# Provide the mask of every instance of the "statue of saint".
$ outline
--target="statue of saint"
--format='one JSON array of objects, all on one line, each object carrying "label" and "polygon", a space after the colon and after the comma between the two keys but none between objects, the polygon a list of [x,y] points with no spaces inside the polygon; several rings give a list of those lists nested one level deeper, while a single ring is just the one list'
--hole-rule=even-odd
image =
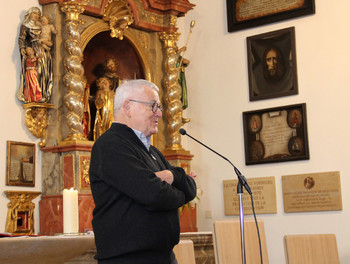
[{"label": "statue of saint", "polygon": [[25,52],[26,56],[25,63],[26,70],[25,71],[25,86],[23,92],[24,99],[29,103],[32,102],[39,102],[42,98],[42,91],[38,81],[38,76],[37,67],[38,57],[36,56],[32,47],[29,46],[25,48]]},{"label": "statue of saint", "polygon": [[121,81],[119,76],[117,73],[117,64],[115,59],[113,58],[109,58],[105,60],[104,64],[104,68],[105,72],[103,77],[105,77],[111,80],[111,90],[115,92],[115,91],[120,84],[120,80]]},{"label": "statue of saint", "polygon": [[114,119],[113,116],[114,97],[115,93],[111,88],[112,87],[112,83],[110,79],[106,77],[102,77],[97,80],[97,85],[98,89],[96,93],[95,105],[96,107],[96,113],[94,127],[94,141],[96,141],[105,131],[109,129],[112,124]]},{"label": "statue of saint", "polygon": [[[50,50],[46,50],[40,42],[40,37],[42,33],[42,24],[38,21],[41,15],[41,10],[37,7],[31,7],[26,13],[23,21],[21,25],[18,40],[21,58],[21,72],[19,88],[17,94],[17,98],[24,103],[34,102],[32,100],[25,96],[24,90],[32,84],[27,84],[28,80],[26,77],[27,70],[33,71],[33,66],[37,73],[37,79],[40,89],[41,96],[37,95],[34,101],[35,102],[48,102],[50,98],[53,84],[52,61]],[[27,58],[28,47],[32,48],[37,59],[35,65],[27,66],[28,63]]]},{"label": "statue of saint", "polygon": [[178,58],[176,66],[180,68],[178,82],[181,88],[182,92],[181,96],[182,106],[183,110],[185,110],[188,106],[187,85],[186,83],[185,68],[189,65],[190,61],[187,59],[182,57],[180,54],[186,50],[186,47],[182,47],[182,48],[178,50]]}]

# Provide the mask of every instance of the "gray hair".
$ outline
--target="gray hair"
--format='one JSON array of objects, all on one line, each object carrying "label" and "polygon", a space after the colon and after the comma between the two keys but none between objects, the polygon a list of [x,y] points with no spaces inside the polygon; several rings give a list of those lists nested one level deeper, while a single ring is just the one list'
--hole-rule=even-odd
[{"label": "gray hair", "polygon": [[157,92],[159,92],[159,88],[153,83],[149,81],[142,79],[139,79],[135,80],[123,80],[121,85],[116,89],[114,100],[114,115],[117,115],[116,114],[126,100],[131,99],[131,97],[136,95],[142,93],[146,87],[147,87],[151,88]]}]

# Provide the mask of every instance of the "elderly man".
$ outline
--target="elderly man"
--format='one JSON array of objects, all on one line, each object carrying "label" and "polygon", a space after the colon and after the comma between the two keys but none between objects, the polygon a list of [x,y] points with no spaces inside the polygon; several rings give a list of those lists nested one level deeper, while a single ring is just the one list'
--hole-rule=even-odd
[{"label": "elderly man", "polygon": [[96,257],[100,263],[133,264],[164,264],[177,263],[172,250],[179,240],[179,227],[178,208],[193,199],[196,194],[196,186],[192,176],[188,176],[182,168],[171,166],[158,149],[150,145],[150,136],[158,132],[158,120],[163,115],[158,94],[158,87],[152,83],[144,80],[131,80],[123,83],[116,91],[114,105],[114,115],[115,121],[110,128],[95,142],[91,154],[90,177],[92,193],[95,203],[92,222],[97,250]]}]

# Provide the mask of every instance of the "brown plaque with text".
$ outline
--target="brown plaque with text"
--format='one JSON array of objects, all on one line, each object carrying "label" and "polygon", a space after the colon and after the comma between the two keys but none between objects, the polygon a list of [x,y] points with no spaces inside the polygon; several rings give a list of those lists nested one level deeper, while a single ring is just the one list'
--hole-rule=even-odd
[{"label": "brown plaque with text", "polygon": [[227,0],[227,11],[228,31],[231,32],[243,29],[257,26],[302,16],[315,13],[315,0]]},{"label": "brown plaque with text", "polygon": [[290,0],[286,1],[276,0],[259,1],[251,0],[237,0],[236,3],[236,17],[237,21],[242,21],[270,15],[276,14],[290,10],[301,8],[304,4],[304,0]]},{"label": "brown plaque with text", "polygon": [[342,210],[342,201],[340,179],[340,171],[328,172],[305,174],[282,176],[282,185],[283,193],[284,211],[287,213],[296,212],[329,211]]},{"label": "brown plaque with text", "polygon": [[[261,177],[257,178],[252,178],[246,179],[251,189],[253,194],[254,208],[256,214],[263,214],[276,213],[277,211],[276,200],[275,177]],[[239,215],[239,202],[237,194],[237,184],[238,180],[223,180],[224,199],[225,215]],[[251,199],[248,193],[244,190],[243,199],[243,210],[244,214],[253,214],[252,210]]]}]

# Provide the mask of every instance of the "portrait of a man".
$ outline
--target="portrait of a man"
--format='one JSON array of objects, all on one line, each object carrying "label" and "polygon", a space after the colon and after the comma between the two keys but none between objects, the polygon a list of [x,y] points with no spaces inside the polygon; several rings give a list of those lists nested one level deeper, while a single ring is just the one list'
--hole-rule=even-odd
[{"label": "portrait of a man", "polygon": [[296,69],[295,43],[294,32],[294,28],[285,29],[276,31],[250,37],[247,38],[248,56],[248,65],[249,81],[250,99],[251,101],[278,97],[290,95],[298,93],[298,89]]},{"label": "portrait of a man", "polygon": [[285,73],[285,69],[283,57],[280,51],[277,47],[270,47],[265,50],[263,57],[264,61],[263,66],[263,71],[264,77],[267,82],[274,83],[281,81]]}]

